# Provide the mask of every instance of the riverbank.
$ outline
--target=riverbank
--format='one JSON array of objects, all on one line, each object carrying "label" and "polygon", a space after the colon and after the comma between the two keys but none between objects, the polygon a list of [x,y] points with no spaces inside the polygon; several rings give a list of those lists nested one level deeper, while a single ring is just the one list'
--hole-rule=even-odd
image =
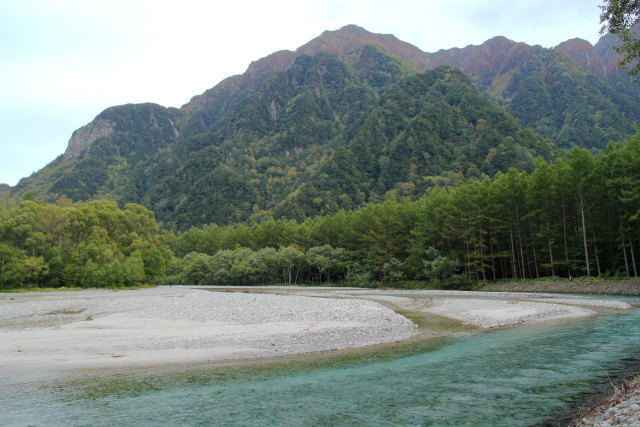
[{"label": "riverbank", "polygon": [[354,348],[401,341],[434,332],[420,330],[416,325],[395,311],[420,312],[456,320],[472,327],[487,328],[515,325],[519,323],[596,315],[598,309],[619,310],[629,308],[628,304],[616,301],[554,295],[431,291],[379,291],[343,288],[218,288],[166,287],[125,291],[95,290],[0,295],[0,375],[13,375],[17,372],[87,368],[148,366],[263,358]]},{"label": "riverbank", "polygon": [[615,385],[612,384],[614,391],[600,397],[600,402],[595,405],[590,407],[582,408],[580,416],[569,425],[573,427],[594,426],[612,426],[616,425],[633,426],[640,425],[640,374],[633,377],[627,378]]},{"label": "riverbank", "polygon": [[186,287],[159,287],[132,291],[89,290],[74,292],[58,292],[0,295],[0,376],[22,371],[144,366],[262,358],[350,348],[406,340],[421,333],[412,322],[388,308],[373,302],[361,300],[241,293],[214,292]]},{"label": "riverbank", "polygon": [[640,296],[640,280],[633,279],[623,280],[611,280],[583,279],[582,278],[571,280],[539,281],[489,282],[475,290],[493,292],[497,291],[504,292],[530,292],[586,294],[601,295]]}]

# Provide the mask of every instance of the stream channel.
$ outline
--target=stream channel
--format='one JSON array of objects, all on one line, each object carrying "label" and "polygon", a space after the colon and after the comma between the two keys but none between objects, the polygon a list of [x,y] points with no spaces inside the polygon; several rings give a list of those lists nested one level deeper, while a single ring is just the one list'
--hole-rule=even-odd
[{"label": "stream channel", "polygon": [[197,425],[532,425],[563,422],[561,414],[570,414],[577,400],[586,393],[606,383],[625,368],[638,363],[640,352],[640,298],[618,298],[635,304],[631,310],[581,319],[547,322],[486,331],[458,329],[440,338],[355,351],[337,352],[275,360],[228,364],[69,372],[46,378],[15,378],[0,386],[0,425],[156,425],[160,424]]}]

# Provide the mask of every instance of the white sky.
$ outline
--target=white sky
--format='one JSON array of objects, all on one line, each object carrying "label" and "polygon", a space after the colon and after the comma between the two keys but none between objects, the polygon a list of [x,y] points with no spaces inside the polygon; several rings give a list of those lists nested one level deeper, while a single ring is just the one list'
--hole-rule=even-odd
[{"label": "white sky", "polygon": [[126,103],[149,102],[178,107],[230,75],[243,73],[250,62],[282,49],[293,50],[327,30],[336,30],[347,24],[356,24],[372,32],[393,34],[427,52],[479,44],[492,37],[501,35],[515,41],[552,47],[570,38],[579,37],[595,43],[599,36],[599,0],[457,0],[274,0],[270,1],[164,0],[0,0],[0,181],[14,186],[19,179],[40,169],[64,151],[73,131],[86,124],[107,107]]}]

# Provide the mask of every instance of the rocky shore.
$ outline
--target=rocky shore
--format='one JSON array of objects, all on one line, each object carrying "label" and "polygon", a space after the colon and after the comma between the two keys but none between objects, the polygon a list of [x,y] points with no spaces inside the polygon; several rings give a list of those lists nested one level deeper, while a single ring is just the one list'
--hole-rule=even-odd
[{"label": "rocky shore", "polygon": [[570,424],[572,427],[595,426],[601,427],[618,426],[640,426],[640,375],[626,379],[616,386],[614,392],[606,396],[600,403],[593,407],[583,409],[582,413],[579,418],[575,420]]},{"label": "rocky shore", "polygon": [[480,291],[526,292],[565,293],[581,294],[604,295],[640,296],[640,280],[595,280],[575,279],[570,281],[571,280],[543,281],[527,281],[505,282],[490,282],[478,289]]}]

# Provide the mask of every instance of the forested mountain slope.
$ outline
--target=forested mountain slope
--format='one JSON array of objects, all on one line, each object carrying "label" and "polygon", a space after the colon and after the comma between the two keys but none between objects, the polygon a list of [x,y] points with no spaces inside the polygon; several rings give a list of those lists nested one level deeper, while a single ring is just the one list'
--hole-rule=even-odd
[{"label": "forested mountain slope", "polygon": [[468,74],[481,92],[505,108],[525,126],[531,127],[543,136],[551,139],[561,147],[579,146],[594,150],[604,148],[609,141],[624,139],[634,133],[633,125],[640,116],[640,86],[622,69],[616,67],[621,58],[612,48],[619,42],[615,36],[606,34],[593,46],[586,41],[578,39],[570,40],[550,49],[518,43],[502,37],[495,37],[478,46],[470,46],[460,49],[456,48],[427,53],[390,35],[373,34],[359,27],[351,25],[336,31],[328,31],[294,51],[280,51],[252,63],[244,75],[232,78],[201,96],[196,97],[182,109],[206,111],[208,115],[220,117],[219,103],[233,98],[226,95],[231,82],[243,88],[233,93],[243,93],[244,88],[255,88],[271,73],[284,70],[301,54],[312,56],[320,52],[328,52],[340,57],[368,43],[399,59],[418,71],[425,71],[443,65],[455,66]]},{"label": "forested mountain slope", "polygon": [[[503,106],[525,126],[531,127],[543,136],[551,139],[560,147],[578,146],[589,149],[603,149],[610,140],[620,140],[634,133],[633,126],[640,116],[640,87],[623,71],[616,68],[619,57],[612,48],[612,41],[608,38],[589,52],[590,62],[580,61],[580,57],[571,47],[576,41],[568,41],[551,50],[514,42],[502,37],[495,37],[481,45],[439,52],[430,55],[432,66],[443,64],[458,67],[470,76],[479,89],[491,99]],[[605,73],[600,66],[600,74],[593,74],[594,62],[609,64]],[[591,46],[588,42],[584,41],[583,50]]]},{"label": "forested mountain slope", "polygon": [[[337,31],[327,32],[296,50],[277,52],[251,64],[245,75],[231,77],[178,109],[145,104],[111,107],[73,134],[66,152],[39,172],[21,181],[11,192],[18,195],[32,190],[39,199],[54,200],[63,195],[75,200],[106,198],[118,201],[140,203],[153,210],[161,223],[181,229],[211,222],[226,224],[269,215],[297,218],[349,209],[382,199],[391,192],[397,196],[418,196],[434,184],[453,182],[462,177],[480,177],[513,167],[530,170],[535,155],[550,159],[562,147],[577,145],[593,149],[632,133],[632,124],[640,115],[636,85],[621,76],[610,84],[561,49],[549,50],[495,38],[482,45],[428,54],[392,36],[373,34],[353,25]],[[459,66],[470,78],[458,70],[441,65]]]}]

